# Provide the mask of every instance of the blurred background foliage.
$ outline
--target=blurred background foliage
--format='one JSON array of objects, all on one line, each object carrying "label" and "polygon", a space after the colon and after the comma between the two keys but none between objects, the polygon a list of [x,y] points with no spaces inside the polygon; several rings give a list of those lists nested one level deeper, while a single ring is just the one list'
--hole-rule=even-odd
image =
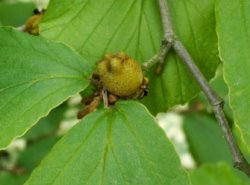
[{"label": "blurred background foliage", "polygon": [[0,20],[2,25],[7,26],[19,26],[23,24],[27,19],[27,18],[31,16],[34,8],[35,8],[35,4],[31,3],[24,3],[20,2],[14,3],[2,2],[0,5]]},{"label": "blurred background foliage", "polygon": [[[200,93],[197,97],[187,104],[183,106],[175,106],[169,113],[160,113],[157,117],[159,124],[164,130],[175,146],[184,167],[190,173],[190,177],[193,184],[214,185],[238,185],[249,184],[248,178],[242,173],[236,170],[232,166],[232,161],[229,151],[217,122],[212,112],[212,108],[207,101],[203,93]],[[77,122],[76,115],[79,106],[80,96],[73,98],[69,101],[62,104],[52,111],[22,137],[13,142],[6,150],[0,151],[0,184],[7,185],[19,185],[25,182],[35,167],[39,164],[42,159],[50,150],[63,134]],[[35,8],[45,8],[49,0],[0,0],[0,26],[11,26],[18,27],[24,25],[27,19],[32,15]],[[220,66],[215,77],[210,83],[225,101],[225,111],[236,137],[241,138],[233,124],[233,115],[228,102],[228,90],[226,84],[224,83],[222,66]],[[244,146],[238,138],[238,140],[244,152]]]},{"label": "blurred background foliage", "polygon": [[0,0],[0,25],[7,26],[20,26],[24,24],[29,17],[33,14],[33,10],[37,7],[42,8],[46,7],[48,0]]}]

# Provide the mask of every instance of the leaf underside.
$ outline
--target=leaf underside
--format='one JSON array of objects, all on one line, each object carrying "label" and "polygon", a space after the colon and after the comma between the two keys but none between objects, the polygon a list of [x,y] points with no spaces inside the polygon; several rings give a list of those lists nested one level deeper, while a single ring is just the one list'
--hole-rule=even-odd
[{"label": "leaf underside", "polygon": [[145,107],[136,102],[130,101],[121,101],[114,108],[108,109],[102,109],[94,112],[87,116],[72,129],[57,143],[49,154],[32,174],[30,178],[25,185],[54,184],[66,185],[71,184],[79,185],[90,184],[123,185],[121,184],[134,185],[142,184],[145,185],[176,184],[180,185],[189,184],[188,176],[181,167],[178,157],[172,145],[167,139],[163,131],[159,128],[154,119],[148,112]]},{"label": "leaf underside", "polygon": [[[124,51],[141,63],[142,63],[154,56],[159,49],[163,33],[161,23],[161,19],[158,6],[157,1],[147,0],[129,0],[125,1],[109,0],[97,0],[93,1],[83,0],[75,0],[71,1],[63,0],[51,0],[41,25],[41,34],[47,38],[64,42],[72,46],[85,58],[91,61],[93,69],[95,67],[95,63],[102,58],[103,54],[109,52],[115,53],[119,51]],[[186,46],[199,67],[206,77],[210,79],[213,75],[218,63],[217,52],[217,39],[215,31],[214,6],[214,0],[208,0],[202,1],[196,0],[182,0],[178,1],[170,0],[169,3],[173,23],[177,34]],[[161,111],[165,111],[174,105],[187,102],[200,90],[195,81],[175,54],[171,53],[167,58],[165,67],[160,76],[156,75],[153,68],[151,74],[148,74],[150,81],[150,91],[149,96],[145,98],[143,102],[149,109],[154,114]]]}]

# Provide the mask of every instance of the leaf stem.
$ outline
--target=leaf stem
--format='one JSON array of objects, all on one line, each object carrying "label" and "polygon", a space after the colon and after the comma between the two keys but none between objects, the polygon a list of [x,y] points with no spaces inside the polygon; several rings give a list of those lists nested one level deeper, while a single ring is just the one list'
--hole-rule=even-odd
[{"label": "leaf stem", "polygon": [[234,163],[234,167],[244,172],[248,176],[250,177],[250,165],[244,157],[237,144],[234,138],[229,126],[223,110],[223,103],[224,105],[223,99],[218,96],[216,92],[212,89],[208,82],[195,63],[187,50],[180,40],[179,41],[172,27],[168,6],[165,0],[158,0],[162,19],[162,24],[164,31],[164,39],[169,46],[170,44],[170,49],[172,46],[174,50],[181,59],[188,69],[192,74],[208,99],[210,103],[213,107],[214,114],[218,121],[223,133],[225,139],[227,143],[231,153]]}]

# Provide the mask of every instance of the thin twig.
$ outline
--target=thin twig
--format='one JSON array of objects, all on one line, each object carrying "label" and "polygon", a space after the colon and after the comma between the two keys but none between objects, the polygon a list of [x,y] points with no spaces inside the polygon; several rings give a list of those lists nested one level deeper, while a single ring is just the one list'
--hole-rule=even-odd
[{"label": "thin twig", "polygon": [[216,93],[211,87],[205,78],[196,65],[188,52],[181,42],[178,40],[177,39],[174,43],[173,47],[177,54],[182,60],[193,75],[201,87],[204,92],[205,92],[207,97],[212,105],[224,104],[223,103],[223,101]]},{"label": "thin twig", "polygon": [[160,1],[159,2],[160,7],[162,7],[160,10],[162,21],[163,28],[164,32],[164,36],[163,38],[161,47],[159,52],[155,55],[149,60],[143,64],[143,67],[144,71],[148,71],[153,65],[158,63],[158,66],[156,70],[156,74],[160,74],[161,71],[165,62],[166,57],[172,47],[173,43],[174,39],[175,41],[175,36],[173,32],[172,25],[170,19],[167,18],[171,17],[169,15],[168,7],[163,5],[166,2]]},{"label": "thin twig", "polygon": [[162,24],[164,32],[164,40],[166,40],[171,43],[173,40],[174,35],[175,35],[173,30],[171,20],[170,18],[168,6],[166,6],[166,2],[164,0],[160,0],[158,1],[159,3],[160,11],[162,20]]},{"label": "thin twig", "polygon": [[192,58],[185,47],[182,42],[177,39],[172,26],[169,13],[168,6],[165,0],[159,0],[159,5],[161,13],[162,18],[162,22],[164,30],[164,39],[173,43],[172,45],[171,45],[177,54],[182,60],[194,77],[200,86],[206,96],[213,107],[214,114],[217,119],[222,130],[224,136],[229,148],[234,162],[234,166],[243,172],[250,177],[250,165],[244,157],[237,144],[233,136],[224,113],[223,108],[223,101],[211,87],[207,81],[204,76],[194,62]]},{"label": "thin twig", "polygon": [[183,45],[179,40],[176,40],[174,44],[174,49],[178,55],[182,60],[189,70],[193,75],[197,81],[213,108],[214,113],[218,121],[223,132],[224,138],[225,138],[231,153],[234,162],[234,166],[239,169],[243,171],[250,177],[250,166],[242,154],[233,136],[229,126],[228,127],[228,122],[223,111],[223,101],[216,93],[211,87],[203,75],[195,64],[191,57],[184,46]]},{"label": "thin twig", "polygon": [[168,43],[162,43],[162,45],[159,52],[155,55],[149,60],[142,65],[144,71],[148,71],[154,64],[159,63],[158,69],[157,69],[156,73],[159,74],[160,72],[159,68],[163,66],[165,59],[168,53],[172,46],[172,44]]}]

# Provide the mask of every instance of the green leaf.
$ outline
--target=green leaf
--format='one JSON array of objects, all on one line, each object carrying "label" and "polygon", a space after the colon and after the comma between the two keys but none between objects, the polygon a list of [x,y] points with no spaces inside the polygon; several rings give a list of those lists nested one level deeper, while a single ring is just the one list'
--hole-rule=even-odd
[{"label": "green leaf", "polygon": [[[157,1],[147,0],[129,0],[125,1],[109,0],[97,0],[93,1],[83,0],[75,0],[71,1],[63,0],[51,0],[49,6],[41,24],[41,34],[48,38],[64,42],[72,46],[83,56],[92,62],[92,67],[101,58],[104,53],[109,52],[115,53],[119,51],[124,51],[142,63],[149,59],[159,50],[163,33],[162,31],[161,20]],[[187,47],[204,74],[208,79],[212,77],[218,63],[217,54],[217,39],[215,31],[214,6],[214,0],[205,0],[201,2],[200,0],[180,1],[170,0],[169,2],[173,23],[177,34]],[[151,112],[156,113],[160,111],[165,111],[170,107],[176,104],[184,103],[192,98],[199,90],[198,86],[177,56],[172,53],[167,59],[165,67],[161,76],[155,75],[154,70],[149,74],[150,80],[150,92],[148,97],[143,101],[147,106]]]},{"label": "green leaf", "polygon": [[24,3],[20,2],[14,3],[6,3],[2,2],[1,4],[0,2],[0,22],[2,22],[2,25],[13,26],[20,26],[24,24],[25,24],[26,20],[33,14],[33,10],[35,9],[35,4],[33,3]]},{"label": "green leaf", "polygon": [[1,172],[0,175],[0,184],[5,185],[18,185],[23,184],[28,177],[27,175],[16,175],[12,173],[8,172]]},{"label": "green leaf", "polygon": [[54,43],[38,37],[31,36],[25,33],[18,32],[9,28],[0,28],[0,113],[0,148],[6,147],[14,138],[21,135],[33,125],[42,117],[46,115],[52,109],[60,104],[69,97],[86,88],[88,84],[88,66],[85,60],[83,59],[72,50],[62,44]]},{"label": "green leaf", "polygon": [[177,185],[189,184],[189,180],[187,175],[181,167],[178,157],[172,145],[167,139],[164,132],[158,127],[154,119],[148,112],[144,106],[132,101],[121,101],[114,107],[110,109],[102,109],[94,112],[87,116],[73,128],[55,145],[50,153],[45,158],[40,165],[32,174],[26,185],[53,184],[67,185],[70,184],[78,185],[91,184],[99,184],[112,185],[117,184],[136,185],[140,184],[147,185],[172,184],[179,184]]},{"label": "green leaf", "polygon": [[[28,175],[29,174],[31,174],[32,170],[37,166],[46,154],[50,151],[52,147],[59,139],[60,138],[52,134],[52,136],[45,138],[40,138],[36,140],[33,140],[33,142],[28,142],[28,145],[26,149],[19,155],[17,165],[25,169],[25,173]],[[28,179],[27,177],[26,181]]]},{"label": "green leaf", "polygon": [[219,163],[216,165],[205,165],[195,170],[191,173],[191,181],[193,185],[240,185],[245,185],[249,184],[249,179],[242,179],[240,176],[236,175],[236,173],[234,169],[232,167],[225,163]]},{"label": "green leaf", "polygon": [[230,164],[232,163],[231,156],[226,143],[224,139],[220,128],[217,124],[216,120],[207,114],[197,113],[195,114],[184,115],[184,128],[190,148],[191,152],[195,159],[198,164],[207,163],[215,163],[221,161],[221,160],[226,161]]},{"label": "green leaf", "polygon": [[249,63],[250,57],[250,2],[245,0],[236,0],[229,3],[227,0],[221,0],[217,2],[216,12],[217,20],[217,29],[219,41],[219,53],[224,65],[224,77],[227,84],[229,88],[229,100],[234,114],[235,122],[236,127],[240,130],[243,140],[248,148],[248,152],[250,153],[250,128],[249,123],[250,91],[249,81],[250,61]]}]

